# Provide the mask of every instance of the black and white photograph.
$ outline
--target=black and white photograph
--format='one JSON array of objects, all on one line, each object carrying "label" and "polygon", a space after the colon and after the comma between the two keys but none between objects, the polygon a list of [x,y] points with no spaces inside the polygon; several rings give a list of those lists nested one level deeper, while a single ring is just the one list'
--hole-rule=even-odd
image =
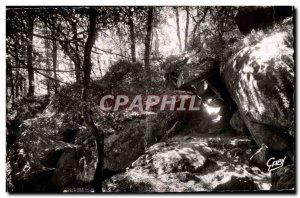
[{"label": "black and white photograph", "polygon": [[255,192],[272,193],[277,192],[296,193],[296,138],[296,52],[295,48],[296,34],[296,9],[293,5],[283,6],[205,6],[183,5],[147,6],[71,6],[5,6],[5,66],[6,95],[6,144],[2,146],[5,153],[6,192],[12,193],[107,193],[111,194],[158,193],[227,193]]}]

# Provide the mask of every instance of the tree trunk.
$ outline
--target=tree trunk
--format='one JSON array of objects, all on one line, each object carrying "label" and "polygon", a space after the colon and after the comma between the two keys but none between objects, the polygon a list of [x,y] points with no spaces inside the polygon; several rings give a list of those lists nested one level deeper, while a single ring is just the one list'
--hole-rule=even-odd
[{"label": "tree trunk", "polygon": [[156,57],[159,57],[159,38],[157,29],[155,29],[154,33],[155,37],[154,48],[154,53]]},{"label": "tree trunk", "polygon": [[80,72],[81,68],[80,61],[78,61],[78,56],[79,55],[74,55],[77,56],[75,59],[77,60],[73,60],[73,61],[75,68],[75,75],[76,81],[77,83],[81,83],[81,79],[82,81],[81,76],[81,70]]},{"label": "tree trunk", "polygon": [[[47,39],[44,40],[45,44],[44,49],[45,47],[46,63],[46,69],[49,70],[45,73],[49,76],[51,76],[50,70],[50,66],[49,55],[50,57],[49,50],[50,45],[49,42],[51,42]],[[51,86],[50,81],[51,83],[50,79],[46,78],[47,91],[47,95],[50,95]],[[47,34],[47,30],[45,33]]]},{"label": "tree trunk", "polygon": [[189,21],[189,8],[187,5],[186,10],[186,16],[187,14],[186,18],[186,22],[185,37],[185,52],[187,50],[188,44],[188,35]]},{"label": "tree trunk", "polygon": [[130,38],[131,52],[132,62],[136,62],[136,47],[135,34],[134,25],[133,16],[133,12],[130,7],[128,11],[129,17],[128,22],[130,33]]},{"label": "tree trunk", "polygon": [[75,46],[75,51],[74,55],[75,61],[74,59],[75,70],[76,82],[79,83],[81,82],[81,74],[80,69],[81,71],[81,66],[80,62],[81,62],[79,54],[78,38],[77,33],[77,22],[76,22],[72,23],[73,40],[76,42],[74,42]]},{"label": "tree trunk", "polygon": [[154,45],[154,55],[155,57],[159,57],[159,43],[158,28],[158,14],[157,7],[154,11],[155,15],[153,16],[155,16],[153,20],[154,20],[154,22],[153,29],[154,27],[153,33],[155,38]]},{"label": "tree trunk", "polygon": [[147,32],[145,40],[145,52],[144,56],[145,68],[146,79],[147,78],[146,82],[150,82],[151,78],[150,73],[150,55],[151,49],[150,45],[151,41],[151,37],[153,25],[153,7],[149,7],[148,12],[147,10],[148,15],[147,24]]},{"label": "tree trunk", "polygon": [[89,11],[89,31],[87,40],[85,44],[84,50],[83,73],[84,73],[83,78],[83,84],[82,99],[83,103],[82,112],[84,119],[88,129],[93,135],[96,141],[98,160],[96,170],[94,177],[94,181],[93,183],[95,192],[102,192],[102,175],[103,161],[104,139],[104,135],[102,130],[98,130],[93,121],[91,115],[91,111],[88,105],[88,86],[90,82],[90,76],[92,67],[91,58],[91,51],[96,39],[96,32],[97,34],[96,25],[97,13],[95,9],[91,8]]},{"label": "tree trunk", "polygon": [[27,96],[30,97],[34,96],[34,90],[35,88],[33,82],[34,84],[34,78],[33,61],[33,35],[34,23],[34,19],[32,15],[31,17],[29,13],[28,20],[28,31],[27,56],[28,75],[29,87]]},{"label": "tree trunk", "polygon": [[179,50],[181,53],[182,49],[181,40],[180,31],[179,16],[178,8],[176,6],[175,9],[176,18],[177,30],[177,35],[179,43]]},{"label": "tree trunk", "polygon": [[19,87],[20,82],[19,77],[19,71],[16,71],[16,78],[15,87],[16,85],[15,98],[17,98],[18,100],[19,96],[19,89],[20,85]]},{"label": "tree trunk", "polygon": [[[53,61],[52,59],[53,63],[53,73],[54,79],[57,79],[57,71],[56,73],[57,67],[57,42],[58,41],[52,40],[52,57]],[[56,94],[57,92],[57,82],[55,81],[54,84],[54,88]]]},{"label": "tree trunk", "polygon": [[[12,95],[12,104],[14,104],[14,101],[16,97],[17,99],[19,94],[18,91],[18,81],[19,73],[17,69],[16,71],[16,75],[15,82],[12,81],[14,81],[13,76],[13,72],[11,72],[12,76],[11,74],[12,82],[14,84],[10,85],[13,87],[11,87]],[[18,59],[19,57],[18,52],[18,48],[16,46],[15,51],[15,55]],[[15,63],[16,67],[20,66],[20,65],[19,61],[15,60]],[[18,44],[16,41],[15,45],[18,46]],[[14,91],[15,86],[16,88]]]},{"label": "tree trunk", "polygon": [[99,56],[97,56],[97,61],[99,68],[100,75],[101,79],[103,76],[102,72],[101,65],[99,58]]},{"label": "tree trunk", "polygon": [[[208,8],[206,7],[204,7],[203,14],[203,16],[198,20],[194,26],[194,27],[191,34],[192,36],[192,45],[196,44],[195,43],[197,33],[196,35],[196,33],[201,23],[204,21],[208,11]],[[197,12],[197,17],[200,17],[200,11],[198,7]]]},{"label": "tree trunk", "polygon": [[14,87],[14,78],[13,80],[14,77],[12,69],[9,69],[10,83],[10,98],[12,102],[12,104],[14,104],[15,98],[14,99],[15,94]]}]

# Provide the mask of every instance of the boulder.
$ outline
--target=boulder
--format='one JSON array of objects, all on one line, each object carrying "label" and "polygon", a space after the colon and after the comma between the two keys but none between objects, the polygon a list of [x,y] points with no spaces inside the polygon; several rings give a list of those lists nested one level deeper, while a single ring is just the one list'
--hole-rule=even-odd
[{"label": "boulder", "polygon": [[56,168],[51,178],[51,183],[48,187],[47,191],[58,192],[62,192],[65,187],[70,186],[75,183],[76,185],[76,174],[75,176],[78,160],[76,154],[76,149],[66,149],[60,158],[56,166]]},{"label": "boulder", "polygon": [[271,182],[271,189],[274,190],[295,190],[295,174],[294,165],[289,165],[278,169],[273,172],[272,171]]},{"label": "boulder", "polygon": [[247,127],[244,122],[239,112],[240,111],[236,111],[232,116],[230,120],[230,126],[235,130],[241,134],[245,134],[246,130],[247,132]]},{"label": "boulder", "polygon": [[104,168],[114,171],[122,170],[128,166],[140,156],[144,153],[146,148],[158,142],[164,138],[167,132],[174,124],[178,118],[177,114],[174,112],[160,112],[160,113],[149,115],[146,118],[134,120],[125,124],[123,129],[117,133],[114,134],[107,137],[105,141],[105,149]]},{"label": "boulder", "polygon": [[229,60],[227,64],[222,65],[221,70],[221,75],[231,96],[237,105],[244,121],[256,142],[260,145],[263,143],[273,150],[288,150],[293,148],[294,122],[294,70],[293,27],[291,23],[287,21],[269,32],[271,33],[266,33],[256,42],[249,46],[245,46]]},{"label": "boulder", "polygon": [[19,127],[22,123],[23,120],[25,120],[33,118],[45,108],[49,99],[47,96],[38,96],[40,97],[31,98],[27,98],[19,99],[13,103],[10,108],[10,104],[8,104],[7,108],[6,121],[6,125],[7,151],[11,147],[16,140],[20,132]]},{"label": "boulder", "polygon": [[75,187],[79,185],[79,184],[84,186],[89,184],[93,181],[95,173],[97,161],[97,154],[95,141],[93,135],[89,133],[89,131],[84,127],[80,127],[74,138],[73,142],[76,146],[75,148],[71,148],[65,149],[63,153],[59,159],[56,165],[55,170],[51,178],[51,182],[48,187],[48,191],[57,191],[61,192],[65,189],[69,187]]},{"label": "boulder", "polygon": [[241,177],[231,176],[230,180],[228,182],[221,184],[219,184],[215,189],[214,187],[214,191],[252,191],[259,190],[259,189],[258,185],[254,182],[253,178],[245,177]]},{"label": "boulder", "polygon": [[[210,76],[216,73],[218,73],[219,66],[218,62],[214,59],[207,58],[205,60],[197,58],[196,54],[195,57],[190,57],[186,64],[182,67],[179,77],[178,76],[177,86],[179,89],[183,89],[186,87],[190,86],[194,83],[200,82],[203,81]],[[202,89],[204,89],[205,85],[200,84]],[[203,92],[200,89],[199,92]]]},{"label": "boulder", "polygon": [[[84,140],[91,139],[93,144],[94,142],[91,136],[87,135],[87,132],[82,132],[79,138],[77,134],[79,129],[72,128],[68,129],[67,126],[68,126],[67,122],[72,122],[66,118],[65,114],[48,116],[42,116],[23,121],[19,128],[20,133],[15,142],[8,151],[8,156],[7,160],[11,167],[12,173],[12,180],[16,186],[14,187],[16,191],[46,191],[52,185],[50,181],[52,177],[52,175],[62,170],[57,169],[57,163],[61,161],[65,154],[66,150],[75,149],[78,160],[79,162],[81,157],[86,156],[90,159],[94,157],[93,148],[88,145],[85,151],[81,151]],[[88,163],[84,164],[86,170],[92,171],[93,169],[89,167],[90,160]],[[79,166],[79,163],[72,163],[74,165]],[[80,175],[78,171],[75,175]],[[79,127],[74,124],[73,127]],[[81,162],[85,162],[82,159]],[[60,168],[63,167],[61,164]]]},{"label": "boulder", "polygon": [[34,131],[29,131],[25,130],[22,134],[21,138],[17,139],[17,140],[8,152],[7,162],[10,163],[13,174],[12,175],[12,181],[14,181],[15,188],[13,187],[16,191],[23,192],[31,192],[35,191],[44,192],[48,184],[48,181],[53,173],[56,164],[65,149],[70,148],[76,148],[76,145],[67,143],[53,139],[49,138],[46,134],[42,133],[39,134]]},{"label": "boulder", "polygon": [[261,148],[252,156],[251,155],[250,161],[250,165],[259,167],[262,170],[267,171],[268,169],[267,165],[267,161],[268,161],[270,157],[270,153],[266,145],[263,144]]},{"label": "boulder", "polygon": [[249,167],[246,162],[253,153],[251,152],[250,139],[226,138],[197,138],[181,136],[176,136],[167,142],[159,143],[155,144],[149,148],[134,162],[123,172],[115,175],[103,182],[103,191],[119,193],[123,192],[134,192],[138,193],[147,192],[189,192],[234,190],[238,191],[243,190],[266,190],[270,188],[269,182],[270,178],[268,174],[261,171],[256,167]]}]

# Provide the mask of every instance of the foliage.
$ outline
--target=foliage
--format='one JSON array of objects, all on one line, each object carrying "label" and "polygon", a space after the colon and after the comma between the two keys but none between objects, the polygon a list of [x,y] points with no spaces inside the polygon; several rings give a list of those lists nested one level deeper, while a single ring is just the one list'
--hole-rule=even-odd
[{"label": "foliage", "polygon": [[202,12],[206,12],[206,15],[203,14],[198,16],[198,18],[202,18],[202,22],[199,26],[199,30],[195,32],[195,34],[190,42],[191,44],[189,48],[190,51],[195,51],[199,57],[207,57],[219,60],[219,62],[226,61],[225,49],[230,46],[232,42],[241,36],[234,21],[234,17],[238,8],[229,6],[215,7],[214,6],[207,8],[203,8]]},{"label": "foliage", "polygon": [[268,36],[273,35],[279,32],[288,32],[288,38],[286,42],[287,46],[292,48],[293,42],[293,32],[292,25],[293,23],[292,18],[288,18],[283,21],[276,22],[274,26],[272,27],[261,30],[252,30],[251,33],[244,37],[240,36],[239,36],[232,42],[226,47],[226,58],[227,60],[232,57],[230,56],[235,54],[242,49],[255,45]]},{"label": "foliage", "polygon": [[[149,84],[149,90],[158,91],[163,88],[163,79],[159,71],[151,69],[150,74],[145,74],[144,67],[143,69],[143,64],[139,62],[133,63],[126,60],[120,60],[111,66],[104,77],[100,80],[97,80],[92,83],[91,88],[95,91],[101,92],[120,93],[128,94],[131,93],[144,93],[145,89],[145,84]],[[150,84],[145,81],[145,75],[151,75],[152,81]]]}]

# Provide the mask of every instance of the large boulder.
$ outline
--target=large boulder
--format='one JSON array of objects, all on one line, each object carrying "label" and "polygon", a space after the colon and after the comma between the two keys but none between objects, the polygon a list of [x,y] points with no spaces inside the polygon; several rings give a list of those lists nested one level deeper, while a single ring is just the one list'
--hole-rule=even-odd
[{"label": "large boulder", "polygon": [[23,132],[18,137],[15,143],[11,147],[8,152],[7,161],[10,165],[13,173],[11,176],[15,186],[12,188],[18,191],[44,191],[48,183],[47,183],[49,178],[55,169],[56,164],[65,149],[70,148],[77,148],[75,144],[66,143],[55,138],[55,134],[58,127],[56,122],[54,119],[44,118],[37,118],[26,120],[21,127]]},{"label": "large boulder", "polygon": [[180,136],[176,136],[169,141],[162,143],[158,143],[152,146],[123,172],[116,175],[104,181],[103,188],[103,192],[136,192],[140,193],[145,192],[196,192],[205,191],[258,190],[266,190],[270,188],[270,178],[268,173],[260,171],[257,167],[250,167],[246,162],[253,153],[250,139],[232,138],[196,138]]},{"label": "large boulder", "polygon": [[138,119],[125,123],[123,129],[107,137],[105,141],[105,149],[104,168],[114,171],[122,170],[128,166],[140,156],[144,153],[146,148],[160,141],[165,137],[166,133],[172,126],[178,118],[177,114],[174,112],[162,112],[149,115],[143,119]]},{"label": "large boulder", "polygon": [[254,182],[253,178],[249,177],[241,177],[231,176],[230,180],[228,182],[220,184],[213,190],[218,191],[233,191],[231,190],[240,191],[252,191],[259,190],[259,189],[258,185]]},{"label": "large boulder", "polygon": [[56,164],[55,170],[51,176],[50,183],[47,190],[50,191],[57,191],[61,192],[68,187],[78,186],[78,184],[82,185],[89,184],[93,181],[96,168],[97,160],[97,154],[95,141],[93,135],[89,133],[89,132],[85,127],[81,127],[79,131],[76,134],[74,138],[74,144],[77,146],[74,148],[69,148],[65,149],[61,156]]},{"label": "large boulder", "polygon": [[257,41],[249,46],[245,46],[229,60],[227,64],[222,65],[221,70],[221,74],[227,88],[238,107],[244,121],[257,143],[261,145],[263,143],[272,150],[288,150],[293,148],[294,122],[294,69],[293,28],[291,19],[279,25],[268,33],[263,34]]},{"label": "large boulder", "polygon": [[287,165],[289,166],[285,166],[274,171],[274,172],[271,177],[271,185],[272,183],[271,189],[274,190],[295,190],[295,174],[294,165]]},{"label": "large boulder", "polygon": [[[88,183],[93,179],[94,173],[94,168],[97,157],[95,154],[95,148],[93,136],[88,134],[87,130],[82,125],[78,124],[76,108],[70,108],[71,105],[66,105],[67,112],[61,109],[59,104],[53,99],[46,109],[34,118],[24,120],[18,128],[19,133],[15,142],[8,151],[7,162],[11,170],[9,180],[11,184],[10,192],[30,192],[37,191],[42,192],[54,190],[57,191],[62,191],[62,186],[67,185],[69,181],[80,183]],[[73,175],[77,175],[75,179],[69,177],[69,171],[67,174],[64,165],[69,164],[74,167]],[[76,151],[76,160],[72,160],[71,151]],[[59,178],[60,182],[54,178]]]},{"label": "large boulder", "polygon": [[186,64],[182,67],[177,83],[177,87],[181,89],[186,87],[194,83],[201,81],[203,81],[210,76],[216,73],[218,73],[219,66],[218,62],[214,59],[208,59],[210,58],[204,59],[199,59],[196,55],[192,55],[195,57],[190,57]]},{"label": "large boulder", "polygon": [[23,120],[26,120],[32,118],[42,111],[45,107],[49,101],[48,102],[49,98],[48,96],[39,96],[41,97],[31,98],[25,98],[17,100],[12,104],[8,104],[7,106],[6,121],[6,136],[7,150],[9,149],[11,145],[15,142],[17,137],[19,134],[19,127],[22,123]]},{"label": "large boulder", "polygon": [[269,151],[267,146],[263,144],[259,150],[252,156],[251,155],[250,161],[250,165],[259,167],[261,170],[268,171],[267,162],[271,156],[270,151]]},{"label": "large boulder", "polygon": [[239,111],[237,110],[232,116],[230,120],[230,124],[232,128],[241,134],[246,134],[247,128],[247,127],[242,118]]},{"label": "large boulder", "polygon": [[[20,131],[17,140],[9,150],[7,160],[10,168],[8,170],[10,178],[7,182],[11,184],[10,191],[62,191],[68,188],[88,185],[92,182],[94,177],[97,159],[95,141],[93,136],[84,125],[80,111],[79,90],[73,87],[69,89],[63,88],[64,94],[56,95],[52,98],[50,103],[43,112],[32,119],[24,120],[18,129]],[[105,114],[98,112],[96,104],[92,109],[92,116],[96,126],[102,129],[105,137],[104,146],[104,175],[108,176],[127,167],[141,155],[143,154],[146,148],[160,141],[165,140],[173,136],[181,125],[174,127],[175,130],[166,137],[166,134],[182,116],[176,112],[147,112],[143,114],[124,111],[112,112]],[[92,97],[96,97],[92,93]]]}]

